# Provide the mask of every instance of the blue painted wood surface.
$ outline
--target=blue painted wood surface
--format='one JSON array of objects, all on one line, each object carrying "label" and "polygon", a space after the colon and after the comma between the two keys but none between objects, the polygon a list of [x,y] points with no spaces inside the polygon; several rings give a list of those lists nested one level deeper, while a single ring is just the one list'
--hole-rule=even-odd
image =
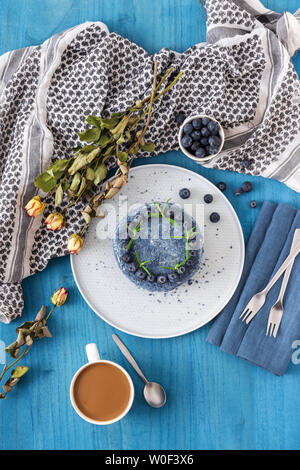
[{"label": "blue painted wood surface", "polygon": [[[30,365],[30,371],[16,388],[0,406],[0,449],[300,449],[300,367],[291,364],[285,376],[278,378],[250,364],[221,352],[215,347],[205,343],[208,325],[189,335],[167,340],[147,340],[120,333],[121,337],[136,356],[148,377],[164,384],[168,393],[168,404],[161,410],[150,409],[143,400],[141,382],[127,364],[111,339],[114,330],[95,315],[81,297],[73,280],[68,257],[51,262],[45,271],[23,282],[26,307],[22,320],[31,320],[43,303],[51,304],[48,299],[55,288],[63,285],[71,291],[68,303],[54,315],[49,324],[54,338],[40,341],[22,363]],[[196,0],[71,0],[2,0],[0,12],[0,52],[39,43],[55,33],[84,21],[103,20],[109,28],[140,44],[152,53],[165,46],[181,52],[195,43],[205,41],[205,14]],[[87,342],[96,342],[99,346],[102,357],[120,362],[131,374],[136,388],[136,399],[129,415],[122,422],[106,427],[97,427],[84,422],[72,410],[68,396],[69,383],[75,371],[86,361],[84,347]],[[176,164],[198,172],[213,182],[225,181],[228,187],[226,194],[237,211],[247,238],[259,210],[247,208],[250,197],[260,202],[264,200],[284,201],[300,208],[300,196],[280,183],[259,178],[249,178],[254,184],[254,193],[237,198],[233,194],[234,188],[241,185],[246,177],[231,173],[204,169],[191,162],[181,152],[170,152],[154,161]],[[288,10],[294,12],[300,5],[298,0],[268,0],[265,5],[278,11]],[[10,325],[0,325],[0,339],[8,345],[15,337],[16,322]],[[293,60],[300,73],[300,56]]]}]

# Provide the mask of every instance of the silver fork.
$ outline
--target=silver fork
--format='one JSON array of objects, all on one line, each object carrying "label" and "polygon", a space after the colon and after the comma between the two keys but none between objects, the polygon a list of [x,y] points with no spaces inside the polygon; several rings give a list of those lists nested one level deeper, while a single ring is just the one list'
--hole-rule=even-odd
[{"label": "silver fork", "polygon": [[292,250],[281,266],[267,285],[264,289],[253,296],[247,305],[242,313],[239,318],[246,322],[248,324],[254,317],[262,307],[264,305],[267,295],[270,290],[290,264],[293,261],[300,251],[300,229],[296,229],[294,235],[297,240],[297,242]]},{"label": "silver fork", "polygon": [[[283,314],[284,311],[283,300],[288,282],[292,271],[295,258],[289,265],[285,272],[279,294],[277,300],[271,308],[269,314],[267,328],[266,332],[266,336],[272,336],[276,338]],[[297,241],[296,231],[295,231],[292,243],[290,253],[296,245]]]}]

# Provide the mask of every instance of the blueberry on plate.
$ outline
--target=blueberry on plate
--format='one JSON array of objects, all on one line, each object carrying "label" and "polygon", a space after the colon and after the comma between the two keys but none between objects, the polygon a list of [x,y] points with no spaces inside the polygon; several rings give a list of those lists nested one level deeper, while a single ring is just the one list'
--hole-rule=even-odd
[{"label": "blueberry on plate", "polygon": [[130,263],[132,259],[130,254],[128,253],[124,253],[121,258],[125,263]]},{"label": "blueberry on plate", "polygon": [[128,271],[131,273],[135,273],[137,269],[136,265],[134,263],[130,263],[129,265],[128,263]]},{"label": "blueberry on plate", "polygon": [[208,204],[212,202],[213,200],[213,196],[210,194],[206,194],[204,197],[204,199],[205,203],[209,203]]},{"label": "blueberry on plate", "polygon": [[210,121],[210,119],[208,117],[204,117],[203,116],[202,121],[203,126],[207,126],[207,125]]},{"label": "blueberry on plate", "polygon": [[220,183],[217,183],[217,188],[218,186],[219,190],[224,191],[226,190],[226,183],[222,182],[218,182]]},{"label": "blueberry on plate", "polygon": [[175,117],[175,119],[178,125],[182,125],[186,118],[185,113],[182,111],[180,111]]},{"label": "blueberry on plate", "polygon": [[186,188],[182,188],[179,192],[179,195],[182,199],[186,199],[190,197],[190,190]]},{"label": "blueberry on plate", "polygon": [[206,156],[206,152],[204,148],[202,147],[200,147],[196,150],[195,155],[198,158],[204,158]]},{"label": "blueberry on plate", "polygon": [[163,275],[159,275],[161,276],[158,276],[157,281],[159,284],[165,284],[167,281],[167,277]]},{"label": "blueberry on plate", "polygon": [[204,147],[208,145],[208,138],[206,137],[202,137],[200,141],[201,145]]},{"label": "blueberry on plate", "polygon": [[170,282],[175,282],[178,278],[178,276],[175,272],[173,273],[168,274],[168,278]]},{"label": "blueberry on plate", "polygon": [[207,127],[205,127],[205,126],[201,128],[201,133],[203,137],[207,137],[210,136],[210,132]]},{"label": "blueberry on plate", "polygon": [[147,280],[152,283],[155,283],[157,278],[156,277],[156,276],[152,274],[147,276]]},{"label": "blueberry on plate", "polygon": [[213,135],[217,135],[219,132],[219,127],[218,123],[214,121],[210,121],[207,125],[207,127],[209,130],[212,136]]},{"label": "blueberry on plate", "polygon": [[257,206],[257,202],[255,200],[251,200],[249,203],[249,206],[252,208],[256,208]]},{"label": "blueberry on plate", "polygon": [[181,143],[182,141],[182,145],[184,148],[188,148],[192,145],[193,141],[192,138],[188,135],[184,135],[182,138]]},{"label": "blueberry on plate", "polygon": [[216,223],[220,220],[220,215],[216,212],[214,212],[210,214],[210,220],[211,222]]},{"label": "blueberry on plate", "polygon": [[147,275],[145,271],[141,268],[140,268],[135,272],[135,276],[136,275],[138,279],[143,280],[145,279]]},{"label": "blueberry on plate", "polygon": [[180,266],[178,269],[178,273],[180,274],[184,274],[186,272],[186,268],[184,266]]},{"label": "blueberry on plate", "polygon": [[193,153],[194,153],[201,147],[200,142],[196,141],[194,142],[193,143],[190,148]]},{"label": "blueberry on plate", "polygon": [[247,181],[242,184],[242,188],[244,192],[248,192],[252,191],[253,187],[252,183],[248,181]]},{"label": "blueberry on plate", "polygon": [[208,138],[209,145],[213,146],[211,147],[215,147],[219,148],[221,143],[221,139],[217,135],[213,135]]},{"label": "blueberry on plate", "polygon": [[186,134],[190,134],[194,129],[191,123],[187,123],[183,128],[184,133]]},{"label": "blueberry on plate", "polygon": [[236,196],[240,196],[243,192],[243,189],[241,188],[236,188],[235,191],[234,190]]},{"label": "blueberry on plate", "polygon": [[194,119],[192,120],[192,124],[194,128],[195,129],[197,130],[201,129],[202,125],[201,119],[199,118]]},{"label": "blueberry on plate", "polygon": [[196,131],[193,131],[190,135],[194,141],[200,141],[200,140],[202,136],[201,132],[198,130],[194,130]]}]

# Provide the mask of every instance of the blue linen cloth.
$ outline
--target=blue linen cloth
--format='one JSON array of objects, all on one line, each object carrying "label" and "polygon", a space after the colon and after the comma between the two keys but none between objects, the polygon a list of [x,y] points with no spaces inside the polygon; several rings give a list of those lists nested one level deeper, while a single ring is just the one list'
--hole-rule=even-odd
[{"label": "blue linen cloth", "polygon": [[240,282],[233,297],[214,322],[207,336],[207,341],[220,347],[221,350],[251,362],[277,375],[284,375],[293,351],[292,343],[300,337],[300,255],[296,258],[284,298],[284,312],[281,324],[276,338],[266,336],[266,329],[270,310],[278,296],[283,277],[278,280],[269,293],[265,304],[250,323],[242,322],[239,317],[252,296],[264,288],[289,253],[295,229],[300,227],[300,211],[283,203],[277,205],[266,201],[263,205],[247,244],[244,267]]}]

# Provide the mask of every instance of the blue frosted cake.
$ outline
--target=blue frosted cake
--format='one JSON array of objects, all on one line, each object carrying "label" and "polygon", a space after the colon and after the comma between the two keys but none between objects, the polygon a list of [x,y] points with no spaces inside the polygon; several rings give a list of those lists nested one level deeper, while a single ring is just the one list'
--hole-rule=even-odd
[{"label": "blue frosted cake", "polygon": [[141,207],[133,214],[128,215],[125,219],[121,220],[117,227],[113,245],[114,254],[121,270],[135,284],[150,291],[169,291],[186,282],[196,273],[200,265],[203,248],[203,239],[195,220],[180,207],[180,206],[168,202],[162,203],[152,203]]}]

